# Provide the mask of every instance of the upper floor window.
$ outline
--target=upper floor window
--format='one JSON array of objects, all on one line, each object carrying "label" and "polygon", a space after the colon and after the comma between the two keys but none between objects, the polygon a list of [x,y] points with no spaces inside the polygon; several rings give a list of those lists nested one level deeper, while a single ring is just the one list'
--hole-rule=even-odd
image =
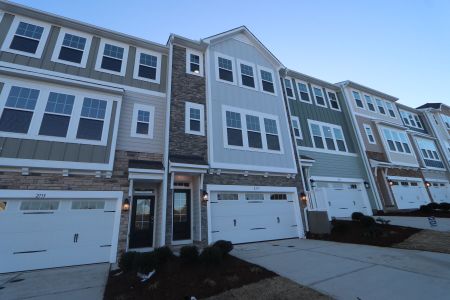
[{"label": "upper floor window", "polygon": [[204,135],[204,130],[205,132],[204,125],[204,105],[190,102],[186,102],[185,113],[185,133],[197,135]]},{"label": "upper floor window", "polygon": [[37,58],[41,57],[51,26],[34,20],[29,20],[21,17],[15,16],[10,28],[9,32],[3,43],[2,50],[5,51],[20,54]]},{"label": "upper floor window", "polygon": [[448,131],[449,129],[450,131],[450,116],[445,115],[441,114],[441,117]]},{"label": "upper floor window", "polygon": [[418,115],[415,114],[408,111],[400,110],[400,114],[402,118],[405,125],[413,127],[420,129],[423,129],[423,126],[418,116]]},{"label": "upper floor window", "polygon": [[309,103],[311,103],[311,101],[308,87],[306,83],[297,81],[298,93],[299,91],[300,100]]},{"label": "upper floor window", "polygon": [[186,73],[199,76],[203,76],[203,56],[201,52],[190,49],[186,49]]},{"label": "upper floor window", "polygon": [[347,152],[347,147],[343,133],[342,128],[337,125],[325,123],[309,120],[309,125],[312,138],[313,144],[315,148],[323,149],[327,149],[333,151]]},{"label": "upper floor window", "polygon": [[233,61],[231,57],[227,57],[224,55],[222,55],[221,54],[217,56],[217,71],[218,79],[227,82],[231,83],[235,83],[235,77],[233,69]]},{"label": "upper floor window", "polygon": [[280,144],[278,134],[277,123],[276,121],[272,119],[264,118],[265,129],[266,133],[267,146],[269,150],[276,150],[276,151],[280,150]]},{"label": "upper floor window", "polygon": [[357,107],[362,108],[364,108],[364,104],[363,104],[360,93],[355,91],[352,91],[353,97],[357,106]]},{"label": "upper floor window", "polygon": [[409,142],[405,132],[398,131],[393,129],[383,128],[383,134],[386,141],[391,152],[406,153],[404,152],[411,154],[411,150]]},{"label": "upper floor window", "polygon": [[256,89],[255,72],[255,68],[254,64],[250,63],[239,60],[238,61],[239,79],[239,83],[241,86],[253,89]]},{"label": "upper floor window", "polygon": [[91,37],[82,33],[80,33],[62,28],[58,37],[52,57],[52,61],[84,68],[86,65],[90,47],[91,41]]},{"label": "upper floor window", "polygon": [[340,107],[336,93],[331,91],[328,91],[327,93],[329,100],[331,109],[338,110],[340,110]]},{"label": "upper floor window", "polygon": [[126,69],[126,63],[128,55],[128,46],[114,42],[107,41],[102,39],[100,44],[99,51],[99,55],[98,55],[95,69],[99,71],[107,72],[113,74],[124,76]]},{"label": "upper floor window", "polygon": [[77,133],[77,138],[81,139],[92,140],[101,140],[103,131],[104,121],[106,113],[107,101],[90,98],[84,98],[81,113],[81,117],[79,121]]},{"label": "upper floor window", "polygon": [[3,109],[0,119],[0,131],[25,134],[28,133],[40,91],[39,90],[16,86],[12,86]]},{"label": "upper floor window", "polygon": [[377,98],[376,97],[376,101],[378,109],[378,110],[381,114],[386,115],[386,112],[384,106],[384,102],[381,100]]},{"label": "upper floor window", "polygon": [[284,79],[286,94],[288,99],[295,99],[295,97],[292,85],[292,80],[290,78],[286,78]]},{"label": "upper floor window", "polygon": [[318,106],[327,107],[323,93],[322,88],[317,87],[313,86],[313,90],[315,101]]},{"label": "upper floor window", "polygon": [[376,144],[376,141],[373,133],[372,128],[370,125],[364,124],[364,129],[369,143],[372,144]]},{"label": "upper floor window", "polygon": [[251,148],[256,148],[261,149],[263,148],[262,141],[261,131],[259,117],[251,115],[246,115],[247,136],[248,138],[248,146]]},{"label": "upper floor window", "polygon": [[136,54],[136,58],[133,75],[134,78],[151,82],[158,83],[160,82],[161,60],[161,54],[150,51],[139,49],[137,49]]},{"label": "upper floor window", "polygon": [[292,125],[294,133],[294,137],[296,138],[303,139],[302,131],[301,130],[299,118],[293,116],[292,118],[291,116]]},{"label": "upper floor window", "polygon": [[39,135],[50,136],[62,137],[66,137],[68,130],[72,112],[75,98],[75,96],[61,93],[50,92],[44,114],[39,131]]},{"label": "upper floor window", "polygon": [[364,97],[366,101],[367,106],[369,110],[374,112],[376,111],[372,97],[369,95],[364,95]]},{"label": "upper floor window", "polygon": [[258,66],[260,74],[260,78],[261,88],[263,92],[272,93],[270,94],[275,94],[274,76],[272,70],[259,66]]},{"label": "upper floor window", "polygon": [[154,106],[139,104],[134,104],[132,121],[131,136],[134,137],[147,138],[152,139],[153,137],[154,126],[155,112],[155,108]]},{"label": "upper floor window", "polygon": [[418,138],[417,139],[417,143],[420,149],[422,157],[426,160],[430,160],[441,161],[441,160],[437,151],[436,145],[435,145],[434,141]]},{"label": "upper floor window", "polygon": [[243,146],[242,130],[241,119],[241,114],[236,112],[228,111],[226,111],[226,119],[227,133],[227,137],[228,145],[237,146]]},{"label": "upper floor window", "polygon": [[386,100],[385,104],[386,104],[387,111],[388,109],[389,114],[392,118],[396,118],[396,116],[393,105],[391,102],[387,102]]}]

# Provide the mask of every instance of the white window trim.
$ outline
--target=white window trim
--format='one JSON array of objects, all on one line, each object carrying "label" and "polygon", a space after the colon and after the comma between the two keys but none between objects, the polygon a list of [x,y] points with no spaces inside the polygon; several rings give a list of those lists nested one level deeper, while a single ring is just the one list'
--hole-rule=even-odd
[{"label": "white window trim", "polygon": [[[425,159],[439,162],[443,162],[442,157],[439,152],[437,148],[436,143],[432,140],[420,138],[416,137],[415,139],[417,146],[417,147],[423,160],[425,160]],[[426,150],[435,151],[437,154],[439,158],[440,159],[430,158],[425,158],[422,152],[422,149]],[[420,143],[421,140],[430,142],[434,145],[434,149],[425,148],[421,148]],[[429,167],[427,166],[427,168],[431,168]]]},{"label": "white window trim", "polygon": [[[133,74],[133,78],[136,79],[145,81],[159,84],[160,82],[161,68],[161,62],[162,56],[160,53],[140,48],[136,48],[135,62],[134,67]],[[139,76],[140,56],[141,54],[145,54],[154,56],[157,58],[156,75],[155,80]]]},{"label": "white window trim", "polygon": [[[304,103],[312,104],[312,99],[308,84],[309,83],[296,79],[295,80],[296,87],[298,94],[299,98],[299,102],[300,101]],[[298,83],[302,83],[302,84],[306,85],[308,97],[309,97],[310,101],[306,101],[301,98],[300,91],[298,88]]]},{"label": "white window trim", "polygon": [[[283,84],[285,88],[286,97],[291,100],[296,100],[295,90],[293,84],[292,78],[290,77],[285,77],[284,76],[283,81],[284,79]],[[291,87],[293,95],[294,96],[290,97],[287,95],[287,89],[285,81],[287,80],[291,83]]]},{"label": "white window trim", "polygon": [[[0,132],[1,136],[14,138],[38,140],[93,145],[107,146],[113,102],[121,100],[108,94],[97,92],[93,93],[78,89],[65,87],[49,83],[44,86],[35,82],[25,80],[5,79],[3,89],[0,95],[0,118],[5,107],[6,101],[12,86],[17,86],[35,89],[40,91],[27,134],[8,132]],[[50,92],[60,93],[74,95],[75,99],[69,124],[66,137],[58,137],[39,135],[39,132],[45,112],[46,106]],[[81,112],[82,107],[85,97],[106,101],[107,105],[103,125],[101,140],[93,140],[81,139],[76,137],[78,129],[79,122],[82,117]],[[118,105],[116,109],[120,107]]]},{"label": "white window trim", "polygon": [[[336,92],[328,89],[325,89],[326,95],[327,99],[328,97],[329,106],[330,104],[330,109],[337,111],[341,111],[341,107],[340,105],[338,96]],[[329,97],[328,93],[333,93],[336,97],[336,102],[338,106],[338,108],[337,109],[332,107],[330,98]]]},{"label": "white window trim", "polygon": [[[223,141],[224,147],[228,149],[249,151],[258,152],[280,154],[284,154],[283,140],[278,116],[263,113],[225,105],[222,105],[222,115]],[[241,122],[241,127],[243,142],[243,146],[228,145],[227,132],[226,111],[236,112],[240,114]],[[248,142],[248,137],[246,119],[245,115],[248,114],[259,118],[260,130],[262,142],[262,149],[254,148],[249,147]],[[265,129],[264,118],[275,120],[277,126],[278,136],[280,146],[280,150],[269,150],[267,146],[266,132]]]},{"label": "white window trim", "polygon": [[[397,115],[396,108],[395,104],[388,101],[384,101],[384,106],[386,110],[387,115],[391,118],[393,119],[397,119]],[[391,116],[389,111],[388,104],[390,104],[392,108],[392,110],[394,114],[394,116]]]},{"label": "white window trim", "polygon": [[[123,43],[122,43],[104,38],[101,38],[100,44],[98,50],[95,67],[94,69],[97,71],[116,75],[123,76],[125,75],[127,66],[128,54],[129,50],[129,46]],[[121,64],[121,71],[119,72],[114,71],[101,68],[101,64],[102,62],[105,45],[105,44],[109,44],[114,46],[121,47],[124,49],[123,56]]]},{"label": "white window trim", "polygon": [[[235,60],[233,57],[217,52],[214,53],[215,63],[215,77],[217,81],[224,83],[233,85],[237,85],[237,80],[236,76],[237,74],[237,70]],[[232,65],[232,74],[233,80],[232,82],[225,80],[220,79],[219,74],[219,67],[218,58],[220,57],[230,60]]]},{"label": "white window trim", "polygon": [[[203,53],[199,51],[187,48],[186,51],[186,73],[189,74],[197,76],[202,77],[204,76],[203,59]],[[196,55],[199,56],[199,73],[195,73],[190,71],[190,54]]]},{"label": "white window trim", "polygon": [[[204,109],[204,105],[196,103],[189,102],[185,102],[185,132],[186,134],[190,134],[204,136],[205,134],[205,124]],[[192,108],[201,110],[200,111],[200,131],[194,131],[190,130],[190,109]]]},{"label": "white window trim", "polygon": [[[352,97],[355,108],[360,109],[366,109],[365,104],[365,102],[363,98],[363,93],[359,92],[361,91],[353,90],[353,89],[349,92],[351,92]],[[356,97],[355,99],[353,92],[354,94],[354,92],[360,95],[361,103],[362,103],[362,107],[358,106],[356,102]]]},{"label": "white window trim", "polygon": [[[279,95],[277,93],[277,83],[276,85],[277,79],[279,77],[275,77],[274,72],[272,69],[264,67],[264,66],[257,65],[258,77],[259,80],[258,80],[261,92],[270,95],[275,96]],[[273,93],[269,92],[263,90],[263,82],[261,74],[261,71],[265,71],[271,73],[272,77],[272,83],[274,88],[274,92]]]},{"label": "white window trim", "polygon": [[[385,116],[389,116],[389,113],[385,105],[385,101],[384,100],[380,98],[374,97],[375,101],[375,103],[377,110],[380,114]],[[384,114],[380,111],[378,101],[377,101],[378,99],[381,103],[385,113]]]},{"label": "white window trim", "polygon": [[[377,105],[374,97],[368,94],[364,93],[362,93],[363,100],[363,104],[369,112],[378,113],[378,107]],[[374,110],[371,110],[367,101],[366,96],[370,97],[370,98],[372,101],[372,105],[374,106]]]},{"label": "white window trim", "polygon": [[[371,126],[367,124],[363,124],[363,125],[367,139],[369,144],[371,144],[376,145],[377,143],[376,144],[376,139],[374,133],[374,131]],[[372,143],[369,138],[369,133],[368,135],[367,130],[369,130],[374,140]]]},{"label": "white window trim", "polygon": [[[60,28],[60,30],[57,41],[52,54],[51,61],[68,65],[73,66],[84,68],[86,67],[87,60],[89,56],[92,39],[92,36],[81,32],[65,28]],[[62,60],[58,58],[61,50],[63,41],[64,41],[64,37],[66,33],[85,38],[86,40],[85,49],[84,47],[82,58],[80,63],[76,63],[68,61]]]},{"label": "white window trim", "polygon": [[[402,120],[402,121],[406,126],[414,128],[421,130],[424,130],[424,125],[422,121],[419,117],[418,114],[416,114],[412,112],[400,109],[400,116]],[[416,126],[412,125],[409,118],[410,114],[412,116],[416,125]],[[419,120],[422,127],[417,126],[417,125],[416,115]],[[402,114],[406,114],[406,117],[408,121],[408,123],[405,122]],[[444,125],[445,127],[445,122]]]},{"label": "white window trim", "polygon": [[[398,154],[411,156],[415,157],[414,153],[414,149],[413,149],[407,134],[406,131],[397,130],[389,127],[380,126],[380,128],[381,134],[383,138],[383,142],[386,150],[386,152],[390,152]],[[387,137],[385,136],[384,129],[391,131],[391,136],[393,132],[397,132],[398,136],[399,134],[400,141],[402,144],[403,149],[403,141],[401,141],[401,135],[405,133],[407,143],[409,147],[410,151],[410,153],[409,153],[405,151],[401,152],[397,150],[397,144],[396,146],[395,141],[393,136],[392,139],[393,137],[394,146],[396,150],[394,151],[389,148],[388,141]]]},{"label": "white window trim", "polygon": [[301,128],[299,117],[295,116],[291,116],[291,121],[293,122],[297,122],[298,126],[299,134],[300,136],[299,137],[295,136],[295,133],[294,128],[295,128],[293,124],[292,125],[294,133],[294,138],[303,140],[303,134]]},{"label": "white window trim", "polygon": [[[238,74],[238,85],[241,87],[246,88],[252,90],[258,91],[259,89],[259,83],[258,78],[256,72],[256,66],[255,64],[244,60],[238,59],[236,59],[237,70]],[[255,86],[254,88],[244,85],[242,82],[241,63],[248,66],[252,67],[253,71],[253,77]]]},{"label": "white window trim", "polygon": [[[321,87],[316,85],[312,85],[312,90],[314,98],[314,102],[317,106],[327,108],[327,99],[324,94],[324,89]],[[322,105],[318,103],[317,102],[316,96],[314,88],[320,89],[322,92],[322,97],[324,101],[324,105]]]},{"label": "white window trim", "polygon": [[[133,137],[140,138],[153,139],[154,135],[154,130],[155,112],[155,108],[154,106],[135,103],[133,107],[133,112],[131,128],[131,136]],[[149,127],[148,134],[141,134],[136,132],[138,120],[138,112],[139,110],[144,111],[146,111],[150,113],[149,122]]]},{"label": "white window trim", "polygon": [[[330,152],[331,153],[350,153],[349,150],[344,133],[344,132],[341,126],[333,124],[308,119],[307,121],[308,123],[309,131],[311,139],[313,146],[315,149],[326,150]],[[313,124],[320,126],[321,136],[324,146],[324,148],[317,148],[315,144],[314,137],[311,126]],[[331,132],[333,137],[335,148],[337,150],[331,150],[327,148],[327,145],[325,139],[325,134],[323,130],[323,126],[326,126],[332,128]],[[338,150],[337,139],[334,132],[334,128],[341,130],[343,136],[343,140],[346,150],[347,151],[340,151]]]},{"label": "white window trim", "polygon": [[[3,43],[1,50],[7,52],[26,56],[36,58],[41,58],[42,54],[48,38],[51,27],[50,24],[31,19],[16,15],[11,25],[7,35]],[[35,53],[34,54],[13,49],[9,49],[14,36],[20,22],[23,22],[31,24],[40,26],[44,28],[42,35]]]}]

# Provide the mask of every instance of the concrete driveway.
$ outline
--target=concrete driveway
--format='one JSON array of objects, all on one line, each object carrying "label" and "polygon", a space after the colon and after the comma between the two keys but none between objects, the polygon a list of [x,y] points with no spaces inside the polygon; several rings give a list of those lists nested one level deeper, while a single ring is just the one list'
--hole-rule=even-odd
[{"label": "concrete driveway", "polygon": [[106,285],[110,264],[94,264],[90,265],[40,270],[16,273],[0,274],[0,299],[4,300],[17,299],[50,300],[58,300],[62,299],[67,300],[83,299],[90,300],[103,299],[104,289]]},{"label": "concrete driveway", "polygon": [[232,254],[240,258],[264,267],[292,280],[338,299],[358,299],[362,300],[375,299],[449,299],[450,291],[450,255],[437,253],[377,247],[300,239],[236,245]]}]

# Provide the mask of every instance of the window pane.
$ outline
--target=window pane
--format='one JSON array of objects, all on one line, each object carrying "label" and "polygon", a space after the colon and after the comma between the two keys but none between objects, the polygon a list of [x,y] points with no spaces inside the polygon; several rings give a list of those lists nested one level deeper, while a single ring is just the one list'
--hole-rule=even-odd
[{"label": "window pane", "polygon": [[249,130],[256,131],[260,131],[260,127],[259,118],[255,116],[250,115],[246,115],[246,119],[247,129]]},{"label": "window pane", "polygon": [[246,200],[252,201],[250,200],[254,200],[259,201],[264,200],[264,194],[260,193],[247,193],[245,194]]},{"label": "window pane", "polygon": [[274,93],[274,87],[273,83],[267,82],[268,81],[264,81],[262,82],[263,90],[267,92]]},{"label": "window pane", "polygon": [[77,138],[81,139],[94,140],[101,140],[103,127],[103,121],[97,120],[87,119],[81,118],[79,122],[79,125],[77,133]]},{"label": "window pane", "polygon": [[39,44],[39,40],[34,40],[27,38],[19,36],[14,36],[10,46],[10,50],[11,49],[17,50],[29,53],[36,53],[37,48]]},{"label": "window pane", "polygon": [[13,86],[10,91],[5,105],[6,107],[23,109],[34,110],[39,94],[39,90]]},{"label": "window pane", "polygon": [[22,111],[11,109],[5,108],[0,119],[0,131],[8,132],[21,133],[27,133],[29,128],[33,112],[26,111]]},{"label": "window pane", "polygon": [[242,84],[246,86],[254,88],[255,86],[254,78],[253,77],[245,76],[247,75],[242,75]]},{"label": "window pane", "polygon": [[241,128],[241,120],[240,113],[233,112],[227,111],[226,114],[226,119],[227,125],[228,127]]},{"label": "window pane", "polygon": [[327,126],[323,126],[324,135],[328,150],[336,150],[334,143],[334,140],[332,134],[331,128]]},{"label": "window pane", "polygon": [[232,193],[221,193],[217,195],[217,200],[239,200],[239,198],[238,194]]},{"label": "window pane", "polygon": [[274,134],[276,135],[278,134],[277,129],[277,125],[275,120],[264,118],[264,121],[266,133]]},{"label": "window pane", "polygon": [[198,65],[200,64],[200,58],[199,56],[194,54],[190,54],[190,63],[192,63]]},{"label": "window pane", "polygon": [[231,60],[220,57],[218,57],[218,61],[219,67],[220,68],[232,71],[232,62]]},{"label": "window pane", "polygon": [[105,44],[104,53],[104,55],[115,58],[121,60],[122,60],[123,56],[124,48],[116,46],[109,44]]},{"label": "window pane", "polygon": [[269,72],[262,70],[260,71],[261,75],[262,83],[263,90],[267,92],[274,93],[274,87],[273,83],[272,74]]},{"label": "window pane", "polygon": [[287,200],[287,194],[271,194],[270,199],[271,200]]},{"label": "window pane", "polygon": [[58,59],[67,61],[75,63],[81,63],[82,58],[83,54],[83,51],[82,51],[75,49],[65,47],[61,47],[60,53],[59,54]]},{"label": "window pane", "polygon": [[337,109],[339,109],[339,106],[336,94],[334,93],[329,92],[328,94],[330,102],[332,108]]},{"label": "window pane", "polygon": [[140,64],[155,68],[157,67],[157,57],[152,55],[144,54],[146,53],[141,53],[140,56]]},{"label": "window pane", "polygon": [[51,113],[55,113],[62,114],[71,115],[73,107],[75,96],[71,95],[50,92],[45,111]]},{"label": "window pane", "polygon": [[267,134],[266,133],[267,145],[269,150],[280,150],[280,148],[279,139],[277,135]]},{"label": "window pane", "polygon": [[94,99],[90,98],[84,98],[83,105],[81,113],[81,116],[86,117],[100,119],[104,119],[106,111],[107,102],[103,100]]},{"label": "window pane", "polygon": [[248,141],[249,147],[254,148],[262,149],[262,140],[261,133],[259,132],[248,131],[247,136],[248,134]]},{"label": "window pane", "polygon": [[190,122],[190,131],[193,131],[200,132],[200,121],[198,120],[191,119]]},{"label": "window pane", "polygon": [[80,50],[84,50],[86,42],[86,38],[81,37],[74,35],[66,33],[64,37],[64,39],[62,45]]},{"label": "window pane", "polygon": [[219,78],[226,81],[233,82],[233,75],[232,71],[230,71],[223,69],[219,69]]},{"label": "window pane", "polygon": [[149,123],[150,119],[150,112],[141,110],[138,110],[138,119],[136,119],[140,122],[144,122]]},{"label": "window pane", "polygon": [[190,108],[190,117],[191,119],[200,120],[200,109],[192,108]]},{"label": "window pane", "polygon": [[137,122],[136,131],[137,134],[142,134],[147,135],[149,131],[149,124],[147,123]]},{"label": "window pane", "polygon": [[51,136],[62,137],[66,137],[70,120],[70,117],[68,116],[57,115],[45,113],[40,128],[39,135]]},{"label": "window pane", "polygon": [[243,146],[242,130],[239,129],[227,128],[227,132],[228,144],[230,145],[239,146]]},{"label": "window pane", "polygon": [[23,22],[20,22],[16,31],[16,34],[24,36],[35,39],[40,40],[41,37],[44,29],[43,27]]},{"label": "window pane", "polygon": [[138,76],[140,77],[149,79],[154,80],[156,79],[156,68],[146,66],[142,65],[139,65]]},{"label": "window pane", "polygon": [[301,100],[305,101],[310,102],[308,89],[306,85],[302,83],[298,83],[297,85],[299,90]]},{"label": "window pane", "polygon": [[122,60],[112,58],[104,56],[102,59],[101,68],[103,69],[119,72],[121,71]]}]

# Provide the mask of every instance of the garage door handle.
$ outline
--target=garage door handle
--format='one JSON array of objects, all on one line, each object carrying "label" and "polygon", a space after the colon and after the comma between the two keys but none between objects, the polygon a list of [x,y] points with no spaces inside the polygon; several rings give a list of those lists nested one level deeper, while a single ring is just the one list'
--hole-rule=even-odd
[{"label": "garage door handle", "polygon": [[237,224],[236,219],[234,219],[233,221],[234,223],[235,228],[236,226],[236,222]]},{"label": "garage door handle", "polygon": [[75,243],[79,242],[78,241],[79,234],[77,233],[75,233],[73,238],[73,242]]}]

